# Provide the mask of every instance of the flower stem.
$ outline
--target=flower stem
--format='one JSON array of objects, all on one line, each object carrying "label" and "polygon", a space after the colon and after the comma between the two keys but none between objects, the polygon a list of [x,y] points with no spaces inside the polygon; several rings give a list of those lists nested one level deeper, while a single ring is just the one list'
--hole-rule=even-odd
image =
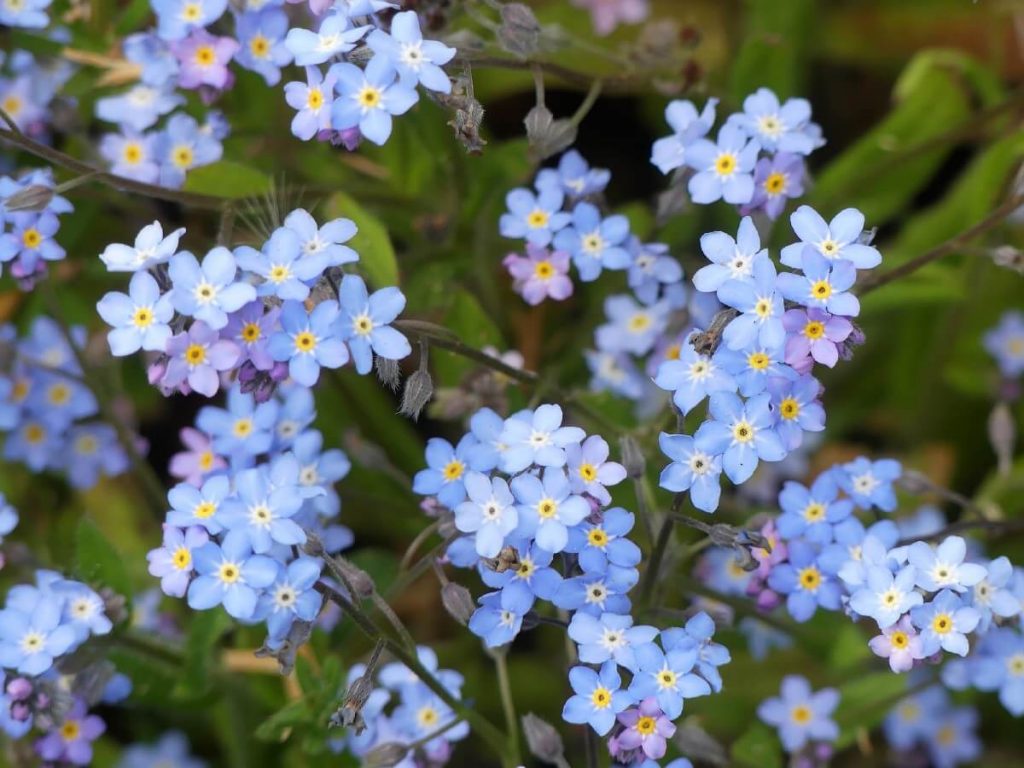
[{"label": "flower stem", "polygon": [[494,661],[497,675],[501,702],[505,717],[508,734],[508,752],[516,765],[522,763],[519,745],[519,730],[514,701],[512,694],[507,665],[507,651],[503,649],[498,649],[490,653]]}]

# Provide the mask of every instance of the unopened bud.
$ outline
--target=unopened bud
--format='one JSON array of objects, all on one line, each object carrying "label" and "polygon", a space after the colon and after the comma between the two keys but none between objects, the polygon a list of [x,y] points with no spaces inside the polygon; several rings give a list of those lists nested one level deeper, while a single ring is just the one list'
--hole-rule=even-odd
[{"label": "unopened bud", "polygon": [[416,420],[429,402],[433,394],[433,382],[429,372],[423,365],[406,380],[399,412],[400,414]]},{"label": "unopened bud", "polygon": [[895,481],[895,485],[914,495],[920,495],[939,490],[935,483],[926,475],[916,470],[905,468],[901,474]]},{"label": "unopened bud", "polygon": [[531,109],[524,120],[529,144],[534,153],[541,159],[545,159],[560,152],[573,144],[577,136],[577,126],[570,121],[565,119],[556,120],[550,110],[545,106],[538,104]]},{"label": "unopened bud", "polygon": [[535,757],[544,762],[561,766],[566,764],[564,756],[564,747],[561,736],[553,726],[532,713],[528,713],[521,718],[523,733],[531,754]]},{"label": "unopened bud", "polygon": [[674,737],[675,742],[682,753],[701,763],[705,763],[717,766],[729,766],[729,758],[724,746],[698,725],[691,718],[680,725]]},{"label": "unopened bud", "polygon": [[376,746],[364,755],[362,763],[362,768],[391,768],[401,762],[405,758],[409,751],[407,746],[394,742],[390,742]]},{"label": "unopened bud", "polygon": [[470,591],[462,585],[449,581],[442,586],[441,593],[441,601],[447,612],[461,624],[467,625],[475,610],[475,605]]},{"label": "unopened bud", "polygon": [[524,58],[531,56],[537,50],[541,28],[532,10],[527,6],[521,3],[507,3],[501,6],[501,26],[498,32],[498,41],[503,48],[511,53]]},{"label": "unopened bud", "polygon": [[991,252],[991,256],[995,264],[998,266],[1010,269],[1020,274],[1024,275],[1024,252],[1010,245],[1003,245],[995,248]]},{"label": "unopened bud", "polygon": [[4,199],[3,204],[7,211],[12,213],[19,212],[38,212],[44,210],[50,203],[54,196],[54,188],[44,185],[32,184]]},{"label": "unopened bud", "polygon": [[332,561],[343,578],[343,582],[350,586],[355,593],[355,597],[364,599],[370,597],[376,590],[372,577],[365,571],[344,558],[336,557]]},{"label": "unopened bud", "polygon": [[1016,430],[1013,416],[1009,406],[1006,402],[999,402],[994,408],[988,419],[988,431],[989,439],[997,458],[998,464],[998,470],[1001,475],[1008,476],[1011,470],[1016,439]]},{"label": "unopened bud", "polygon": [[627,476],[636,479],[643,477],[646,469],[646,461],[642,451],[638,443],[632,436],[624,435],[620,440],[620,447],[622,458],[622,463],[626,470]]},{"label": "unopened bud", "polygon": [[400,383],[400,371],[398,361],[378,356],[376,356],[374,361],[377,377],[380,382],[393,392],[397,390]]},{"label": "unopened bud", "polygon": [[26,699],[31,695],[33,688],[31,681],[23,677],[17,677],[12,679],[7,683],[6,692],[12,701],[21,701]]}]

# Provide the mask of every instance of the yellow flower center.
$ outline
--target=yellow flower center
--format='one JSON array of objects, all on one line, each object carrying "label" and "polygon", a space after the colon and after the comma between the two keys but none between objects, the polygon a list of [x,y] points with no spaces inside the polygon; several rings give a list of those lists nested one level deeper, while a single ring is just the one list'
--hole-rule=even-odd
[{"label": "yellow flower center", "polygon": [[235,563],[223,563],[219,569],[219,577],[221,581],[227,584],[232,584],[237,582],[240,578],[240,569]]},{"label": "yellow flower center", "polygon": [[98,443],[92,435],[82,435],[75,441],[75,450],[78,454],[88,456],[95,454],[98,448]]},{"label": "yellow flower center", "polygon": [[776,196],[784,192],[786,187],[786,176],[778,172],[773,172],[763,181],[763,187],[769,195]]},{"label": "yellow flower center", "polygon": [[945,725],[936,732],[936,740],[939,745],[944,746],[949,746],[955,743],[957,734],[955,728],[950,725]]},{"label": "yellow flower center", "polygon": [[550,218],[550,213],[539,208],[536,208],[527,215],[526,222],[530,228],[537,229],[543,228],[547,226]]},{"label": "yellow flower center", "polygon": [[52,405],[59,407],[65,405],[70,400],[71,392],[70,388],[66,384],[60,383],[50,386],[48,393],[48,399]]},{"label": "yellow flower center", "polygon": [[1017,653],[1007,659],[1007,666],[1010,674],[1016,677],[1024,676],[1024,653]]},{"label": "yellow flower center", "polygon": [[602,528],[596,527],[590,530],[587,537],[589,545],[599,548],[603,548],[607,545],[609,538],[606,532]]},{"label": "yellow flower center", "polygon": [[75,720],[67,720],[60,726],[60,734],[63,740],[70,742],[78,739],[81,733],[81,728],[79,722]]},{"label": "yellow flower center", "polygon": [[826,239],[819,244],[819,251],[827,258],[833,258],[840,252],[840,247],[838,243],[831,239]]},{"label": "yellow flower center", "polygon": [[250,40],[249,45],[252,55],[257,58],[263,58],[267,56],[270,50],[270,41],[264,36],[260,34],[257,34]]},{"label": "yellow flower center", "polygon": [[748,421],[742,420],[733,425],[733,436],[735,441],[741,443],[751,442],[754,438],[756,430]]},{"label": "yellow flower center", "polygon": [[291,277],[291,271],[287,265],[273,265],[269,272],[268,277],[269,281],[275,284],[279,284],[287,280]]},{"label": "yellow flower center", "polygon": [[554,518],[557,513],[558,507],[557,502],[549,498],[545,498],[538,503],[537,508],[539,517],[543,519],[549,519]]},{"label": "yellow flower center", "polygon": [[382,92],[378,89],[369,85],[365,85],[357,95],[357,102],[365,109],[377,108],[380,104],[382,99]]},{"label": "yellow flower center", "polygon": [[521,579],[527,579],[533,575],[535,568],[533,561],[528,558],[523,558],[520,562],[515,574]]},{"label": "yellow flower center", "polygon": [[215,63],[216,58],[214,49],[210,46],[201,46],[196,49],[194,56],[194,60],[196,64],[202,67],[208,67]]},{"label": "yellow flower center", "polygon": [[793,722],[799,725],[805,725],[811,721],[813,714],[809,707],[802,705],[798,705],[791,710],[790,717]]},{"label": "yellow flower center", "polygon": [[195,22],[200,20],[202,15],[202,9],[200,3],[186,3],[182,9],[181,18],[187,22]]},{"label": "yellow flower center", "polygon": [[799,415],[800,409],[799,403],[793,397],[787,397],[781,401],[779,408],[780,413],[783,419],[789,420],[793,420]]},{"label": "yellow flower center", "polygon": [[639,333],[644,331],[651,326],[651,317],[646,313],[642,312],[638,312],[631,317],[628,323],[629,330],[633,333]]},{"label": "yellow flower center", "polygon": [[818,522],[825,518],[826,510],[825,506],[817,502],[811,502],[803,511],[803,516],[806,521],[811,523]]},{"label": "yellow flower center", "polygon": [[612,696],[611,691],[603,687],[596,687],[591,694],[591,702],[594,709],[602,710],[605,709],[611,705]]},{"label": "yellow flower center", "polygon": [[681,353],[681,344],[673,344],[668,347],[665,352],[664,356],[666,360],[679,360]]},{"label": "yellow flower center", "polygon": [[935,614],[932,620],[932,630],[939,635],[944,635],[950,633],[953,629],[954,623],[951,615],[945,613]]},{"label": "yellow flower center", "polygon": [[173,566],[179,570],[184,570],[190,566],[192,558],[190,550],[183,546],[179,546],[174,552],[171,559]]},{"label": "yellow flower center", "polygon": [[135,327],[142,329],[149,327],[152,323],[154,319],[154,315],[150,308],[146,307],[138,307],[135,311],[132,318],[132,322]]},{"label": "yellow flower center", "polygon": [[205,472],[210,470],[212,468],[214,461],[214,455],[212,451],[206,450],[200,454],[198,461],[200,469]]},{"label": "yellow flower center", "polygon": [[824,336],[825,330],[824,324],[818,321],[809,321],[802,331],[806,338],[814,340],[822,338]]},{"label": "yellow flower center", "polygon": [[450,482],[458,479],[463,475],[465,468],[464,463],[458,459],[453,459],[445,465],[442,471],[443,476],[446,482]]},{"label": "yellow flower center", "polygon": [[762,371],[768,368],[770,364],[770,359],[767,354],[760,352],[756,352],[748,355],[748,364],[753,370]]},{"label": "yellow flower center", "polygon": [[187,169],[192,166],[194,159],[194,155],[191,147],[185,145],[181,145],[173,149],[171,158],[173,163],[180,168]]},{"label": "yellow flower center", "polygon": [[46,436],[46,430],[40,425],[34,422],[27,425],[24,430],[24,436],[26,441],[30,444],[37,444],[43,441]]},{"label": "yellow flower center", "polygon": [[307,95],[307,108],[313,111],[317,111],[323,106],[324,100],[323,94],[319,88],[309,88]]},{"label": "yellow flower center", "polygon": [[907,634],[901,631],[894,631],[890,637],[890,642],[893,647],[899,649],[903,649],[907,647],[909,640]]},{"label": "yellow flower center", "polygon": [[127,142],[122,149],[122,158],[124,162],[130,165],[137,165],[143,158],[143,151],[141,145],[136,142]]},{"label": "yellow flower center", "polygon": [[374,327],[374,324],[371,318],[367,314],[363,314],[353,319],[353,330],[359,335],[364,336],[370,334]]},{"label": "yellow flower center", "polygon": [[41,243],[44,237],[37,229],[30,227],[23,231],[22,238],[23,246],[28,249],[36,249]]},{"label": "yellow flower center", "polygon": [[755,312],[760,318],[764,319],[770,317],[772,313],[772,302],[766,298],[761,298],[755,305]]},{"label": "yellow flower center", "polygon": [[670,689],[676,686],[678,679],[676,673],[670,669],[664,668],[657,675],[657,682],[660,687],[664,689]]},{"label": "yellow flower center", "polygon": [[810,293],[813,298],[819,300],[826,300],[832,295],[832,285],[826,280],[822,279],[815,282],[811,285]]},{"label": "yellow flower center", "polygon": [[193,508],[193,516],[199,519],[207,519],[213,516],[217,509],[217,505],[209,501],[202,501]]},{"label": "yellow flower center", "polygon": [[197,366],[203,363],[206,359],[206,350],[203,345],[193,343],[186,348],[184,357],[187,363],[191,366]]},{"label": "yellow flower center", "polygon": [[644,716],[639,718],[634,726],[638,733],[644,736],[649,736],[655,732],[656,724],[655,718],[648,716]]},{"label": "yellow flower center", "polygon": [[253,430],[253,422],[249,417],[236,420],[232,429],[234,435],[240,438],[244,438],[250,435]]},{"label": "yellow flower center", "polygon": [[800,570],[798,576],[798,581],[800,585],[804,590],[812,592],[818,589],[821,583],[821,573],[815,566],[809,566]]},{"label": "yellow flower center", "polygon": [[308,331],[304,331],[297,334],[294,339],[295,348],[300,352],[305,353],[309,353],[313,351],[317,344],[317,339],[314,334]]},{"label": "yellow flower center", "polygon": [[255,322],[245,323],[241,331],[241,336],[244,341],[251,344],[259,340],[262,334],[259,324]]},{"label": "yellow flower center", "polygon": [[534,276],[540,279],[545,280],[550,279],[555,274],[555,270],[551,262],[544,260],[536,263],[534,267]]},{"label": "yellow flower center", "polygon": [[578,473],[583,480],[587,482],[591,482],[595,480],[597,476],[597,469],[591,463],[584,462],[579,466]]},{"label": "yellow flower center", "polygon": [[[3,100],[2,105],[4,111],[8,113],[12,118],[17,116],[21,111],[23,104],[22,100],[18,96],[10,95]],[[10,0],[7,0],[8,6],[10,8]],[[16,10],[21,7],[19,6],[11,10]]]},{"label": "yellow flower center", "polygon": [[439,719],[439,715],[436,709],[429,705],[427,705],[418,710],[416,717],[418,723],[420,727],[426,730],[431,729],[435,726]]},{"label": "yellow flower center", "polygon": [[730,176],[736,170],[737,164],[737,159],[735,154],[731,153],[720,153],[716,159],[714,166],[716,173],[721,176]]}]

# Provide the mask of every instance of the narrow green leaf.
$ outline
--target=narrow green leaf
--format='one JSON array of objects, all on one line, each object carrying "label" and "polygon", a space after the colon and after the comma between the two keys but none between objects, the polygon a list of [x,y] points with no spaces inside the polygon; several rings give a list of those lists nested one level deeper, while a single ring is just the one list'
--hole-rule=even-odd
[{"label": "narrow green leaf", "polygon": [[732,745],[731,752],[734,765],[744,768],[782,768],[783,760],[780,743],[776,732],[761,722],[756,722]]},{"label": "narrow green leaf", "polygon": [[86,517],[78,523],[75,534],[75,548],[76,570],[80,578],[87,583],[108,587],[127,598],[131,598],[131,586],[122,555],[116,550],[96,525]]},{"label": "narrow green leaf", "polygon": [[270,178],[260,171],[233,161],[224,160],[196,168],[188,172],[184,186],[184,191],[219,197],[236,199],[262,195],[270,189],[271,183]]},{"label": "narrow green leaf", "polygon": [[325,213],[328,218],[344,217],[352,220],[358,228],[358,232],[348,244],[360,255],[359,266],[365,273],[370,283],[376,288],[397,285],[399,280],[397,259],[386,228],[379,219],[364,208],[345,192],[338,192],[331,196],[325,207]]},{"label": "narrow green leaf", "polygon": [[220,638],[231,626],[231,620],[223,610],[219,608],[196,613],[191,620],[185,648],[185,663],[175,693],[184,698],[198,697],[210,687],[210,672],[216,660],[215,649]]}]

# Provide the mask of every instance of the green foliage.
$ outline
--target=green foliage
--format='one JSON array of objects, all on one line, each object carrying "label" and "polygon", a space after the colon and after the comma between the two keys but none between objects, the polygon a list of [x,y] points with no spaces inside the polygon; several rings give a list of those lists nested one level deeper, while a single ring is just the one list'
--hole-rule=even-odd
[{"label": "green foliage", "polygon": [[75,533],[75,569],[78,577],[87,583],[109,587],[117,593],[130,599],[132,590],[122,556],[94,523],[89,519],[83,517],[78,523]]},{"label": "green foliage", "polygon": [[399,284],[399,273],[396,255],[386,228],[378,218],[368,211],[351,196],[343,192],[337,192],[330,197],[325,206],[325,215],[329,218],[345,217],[352,220],[358,228],[358,232],[347,244],[360,254],[359,267],[363,270],[372,286],[378,288]]},{"label": "green foliage", "polygon": [[184,187],[185,191],[204,194],[218,197],[239,199],[259,196],[267,193],[271,187],[270,178],[258,170],[231,160],[220,160],[220,161],[193,169],[188,173]]}]

